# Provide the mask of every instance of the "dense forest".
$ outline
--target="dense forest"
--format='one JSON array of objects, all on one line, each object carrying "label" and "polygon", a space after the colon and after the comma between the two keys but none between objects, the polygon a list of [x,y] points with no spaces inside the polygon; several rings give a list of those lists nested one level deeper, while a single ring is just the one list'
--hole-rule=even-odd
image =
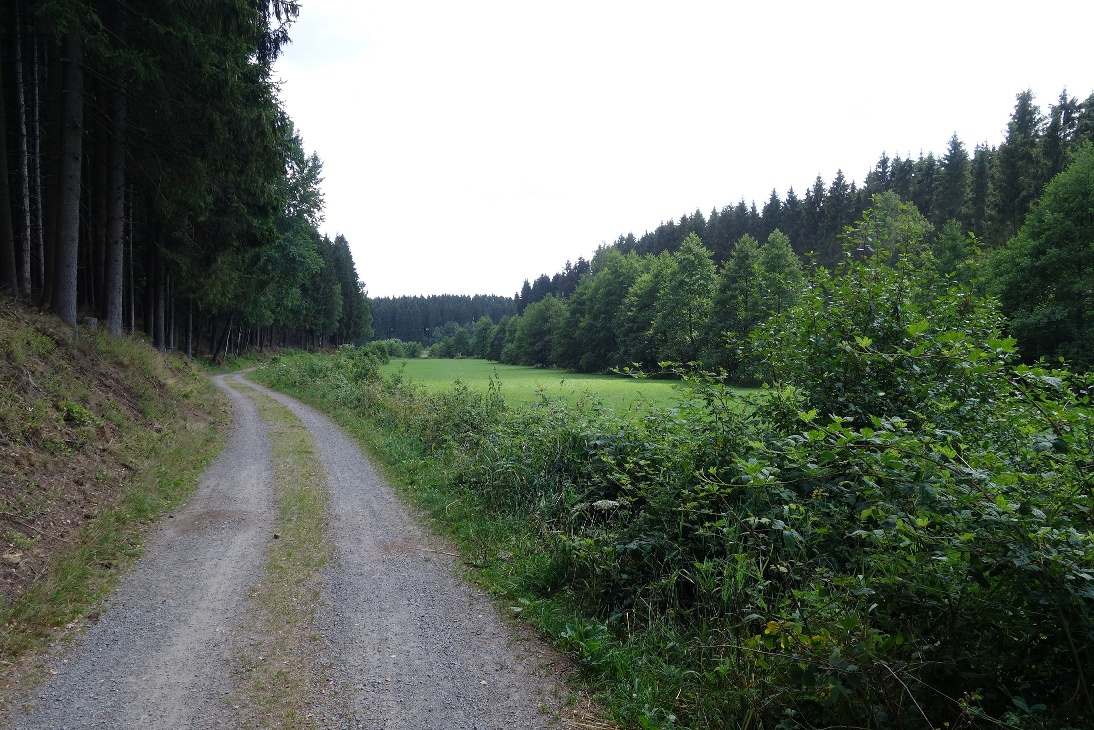
[{"label": "dense forest", "polygon": [[370,300],[373,318],[373,328],[377,337],[381,339],[397,339],[408,342],[416,341],[426,345],[453,333],[445,325],[456,324],[466,327],[484,317],[494,322],[517,313],[513,298],[493,295],[478,295],[472,296],[443,294],[427,296],[408,296],[375,298]]},{"label": "dense forest", "polygon": [[589,372],[637,365],[650,371],[664,361],[704,363],[746,380],[758,376],[737,347],[765,320],[795,304],[806,291],[806,273],[815,266],[831,269],[859,249],[881,245],[913,255],[915,265],[932,269],[937,275],[999,299],[1025,358],[1063,357],[1086,368],[1092,363],[1090,252],[1090,186],[1046,200],[1037,223],[1026,219],[1048,184],[1074,165],[1073,178],[1091,163],[1079,151],[1094,141],[1094,94],[1081,103],[1065,91],[1045,114],[1029,91],[1019,92],[1004,142],[997,147],[977,145],[971,154],[955,132],[941,158],[931,153],[914,159],[882,155],[861,187],[839,172],[827,187],[819,176],[802,197],[791,188],[782,200],[774,190],[762,209],[740,202],[704,216],[700,210],[637,237],[629,233],[558,273],[526,282],[514,300],[515,314],[465,325],[466,319],[451,320],[467,332],[448,331],[439,352],[443,356],[474,355],[516,364],[557,366]]},{"label": "dense forest", "polygon": [[306,346],[341,343],[371,334],[369,305],[344,238],[329,239],[317,232],[322,213],[321,160],[304,152],[300,136],[281,107],[271,70],[300,7],[294,0],[251,0],[162,2],[102,0],[13,0],[0,6],[2,75],[0,107],[0,285],[24,301],[50,309],[69,325],[87,317],[112,332],[144,331],[160,349],[179,348],[193,355],[208,334],[208,351],[272,344]]}]

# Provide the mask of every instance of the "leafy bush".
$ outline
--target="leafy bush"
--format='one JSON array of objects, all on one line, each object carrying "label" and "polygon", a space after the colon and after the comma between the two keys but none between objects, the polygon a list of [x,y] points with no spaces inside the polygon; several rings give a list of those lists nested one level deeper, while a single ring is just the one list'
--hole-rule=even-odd
[{"label": "leafy bush", "polygon": [[406,342],[397,338],[390,338],[392,339],[380,340],[369,344],[370,347],[383,348],[387,353],[387,358],[396,360],[409,359],[415,359],[421,357],[423,349],[422,343],[415,341]]}]

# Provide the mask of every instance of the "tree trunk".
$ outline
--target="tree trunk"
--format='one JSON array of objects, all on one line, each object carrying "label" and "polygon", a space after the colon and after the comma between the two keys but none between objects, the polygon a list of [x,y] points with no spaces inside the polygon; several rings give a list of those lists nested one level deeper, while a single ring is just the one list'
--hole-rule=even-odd
[{"label": "tree trunk", "polygon": [[173,276],[166,276],[166,318],[167,322],[166,329],[166,341],[167,349],[173,351],[177,350],[176,316],[175,301],[175,282]]},{"label": "tree trunk", "polygon": [[82,139],[83,133],[83,75],[81,42],[74,29],[69,29],[64,37],[65,61],[65,75],[62,126],[62,150],[59,171],[59,195],[57,215],[57,230],[52,299],[52,309],[64,323],[76,326],[77,272],[79,245]]},{"label": "tree trunk", "polygon": [[124,88],[113,90],[110,94],[110,127],[107,151],[108,179],[107,184],[107,214],[106,231],[107,235],[104,289],[104,318],[107,331],[115,335],[120,335],[122,324],[123,269],[125,206],[125,178],[126,106]]},{"label": "tree trunk", "polygon": [[8,161],[5,141],[6,137],[5,109],[3,89],[3,69],[0,67],[0,278],[0,288],[10,289],[12,296],[18,296],[19,291],[13,228],[12,223],[9,190]]},{"label": "tree trunk", "polygon": [[143,328],[150,341],[155,342],[154,322],[155,318],[155,250],[156,242],[145,241],[146,251],[144,257],[144,319]]},{"label": "tree trunk", "polygon": [[129,203],[127,207],[125,242],[128,253],[128,330],[130,334],[135,333],[135,281],[134,277],[135,269],[133,250],[133,240],[135,227],[134,222],[135,212],[134,197],[131,190],[129,196]]},{"label": "tree trunk", "polygon": [[22,244],[19,265],[19,283],[22,294],[28,301],[31,297],[31,237],[30,192],[27,127],[26,122],[26,99],[22,55],[22,28],[18,3],[12,3],[14,32],[13,66],[16,97],[16,137],[19,173],[18,177],[20,206],[19,230]]},{"label": "tree trunk", "polygon": [[166,286],[164,266],[162,254],[157,248],[154,255],[155,259],[154,316],[153,339],[155,347],[162,352],[166,350],[165,311],[166,299]]},{"label": "tree trunk", "polygon": [[193,359],[193,303],[192,299],[187,299],[187,316],[185,340],[185,350],[187,358]]},{"label": "tree trunk", "polygon": [[[88,178],[90,187],[91,206],[89,217],[89,241],[92,247],[88,260],[91,267],[87,277],[90,290],[88,300],[93,307],[96,315],[105,319],[105,272],[107,264],[108,234],[109,183],[108,130],[104,130],[104,124],[100,121],[91,154],[87,155],[91,167]],[[89,134],[89,143],[93,136]]]},{"label": "tree trunk", "polygon": [[43,159],[45,171],[43,175],[44,239],[42,292],[39,300],[43,306],[49,306],[52,300],[58,231],[59,171],[63,132],[61,120],[64,97],[63,89],[64,75],[64,55],[54,43],[52,56],[47,64],[48,74],[48,112],[46,118],[46,144]]},{"label": "tree trunk", "polygon": [[41,142],[42,130],[40,88],[41,80],[38,37],[34,34],[32,49],[31,108],[32,151],[31,166],[34,223],[32,232],[33,246],[33,269],[32,288],[36,286],[40,289],[44,286],[45,277],[44,246],[44,206],[42,180]]},{"label": "tree trunk", "polygon": [[219,356],[226,356],[229,344],[232,324],[234,316],[234,312],[230,312],[227,319],[219,344],[211,350],[210,360],[215,363]]}]

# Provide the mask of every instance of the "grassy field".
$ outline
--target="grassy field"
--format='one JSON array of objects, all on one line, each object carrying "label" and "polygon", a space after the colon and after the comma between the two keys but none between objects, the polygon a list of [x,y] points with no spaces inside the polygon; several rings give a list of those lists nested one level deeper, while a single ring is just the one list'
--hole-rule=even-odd
[{"label": "grassy field", "polygon": [[553,369],[505,365],[478,359],[419,359],[404,361],[394,359],[381,369],[389,374],[403,370],[405,378],[434,391],[449,389],[458,380],[481,392],[486,392],[490,378],[495,376],[501,387],[500,391],[507,404],[532,403],[544,397],[561,398],[575,404],[582,400],[594,400],[613,410],[639,410],[648,407],[673,407],[688,396],[687,388],[678,381],[641,379],[615,375],[583,374]]}]

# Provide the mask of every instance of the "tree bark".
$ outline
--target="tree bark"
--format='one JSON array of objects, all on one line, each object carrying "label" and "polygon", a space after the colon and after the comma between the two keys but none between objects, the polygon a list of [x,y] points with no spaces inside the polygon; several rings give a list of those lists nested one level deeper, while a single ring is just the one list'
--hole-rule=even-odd
[{"label": "tree bark", "polygon": [[175,282],[173,276],[167,275],[165,287],[166,295],[166,348],[172,351],[177,350],[177,336],[176,319],[175,296]]},{"label": "tree bark", "polygon": [[155,274],[156,270],[155,259],[155,241],[145,241],[144,270],[144,317],[143,328],[150,341],[155,342],[154,322],[155,318]]},{"label": "tree bark", "polygon": [[41,80],[38,37],[34,34],[32,47],[31,112],[32,146],[31,165],[34,222],[32,234],[33,244],[33,267],[32,288],[36,285],[40,290],[44,285],[45,278],[44,245],[44,206],[42,180],[41,143],[42,130],[40,88]]},{"label": "tree bark", "polygon": [[43,155],[44,171],[43,175],[44,239],[42,292],[39,300],[44,307],[51,304],[54,279],[56,245],[58,234],[58,216],[60,151],[62,146],[63,128],[61,121],[63,102],[64,55],[54,43],[52,56],[47,64],[48,74],[48,110],[45,127],[46,144]]},{"label": "tree bark", "polygon": [[22,244],[19,265],[19,285],[24,298],[31,299],[31,235],[30,192],[27,127],[26,120],[26,97],[24,79],[22,53],[22,28],[18,3],[12,3],[14,32],[13,66],[16,97],[16,136],[19,172],[19,181],[20,217],[19,221],[20,237]]},{"label": "tree bark", "polygon": [[166,304],[166,289],[165,272],[162,254],[157,248],[155,255],[154,319],[153,338],[155,347],[162,352],[166,350],[165,308]]},{"label": "tree bark", "polygon": [[75,326],[76,316],[79,239],[83,121],[83,77],[81,41],[74,29],[69,29],[64,36],[64,91],[62,121],[62,150],[59,171],[59,195],[57,215],[57,230],[52,299],[52,310],[63,322]]},{"label": "tree bark", "polygon": [[125,243],[128,253],[128,331],[132,334],[136,332],[135,327],[135,281],[134,277],[135,269],[133,251],[133,240],[135,227],[134,223],[135,213],[134,196],[131,190],[129,196],[129,203],[126,209],[126,220]]},{"label": "tree bark", "polygon": [[3,88],[3,68],[0,68],[0,278],[0,288],[8,288],[14,297],[19,295],[13,227],[12,223],[9,190],[8,161],[6,146],[3,141],[6,140],[6,118]]},{"label": "tree bark", "polygon": [[91,167],[88,177],[90,188],[89,239],[92,249],[88,258],[92,268],[87,277],[89,292],[88,301],[94,308],[96,315],[105,319],[105,274],[107,263],[108,233],[109,185],[108,130],[104,129],[104,123],[99,122],[97,135],[88,134],[88,142],[95,138],[92,149],[85,155]]},{"label": "tree bark", "polygon": [[185,340],[185,350],[187,358],[193,359],[193,303],[192,299],[187,299],[187,316]]},{"label": "tree bark", "polygon": [[122,326],[124,237],[125,209],[125,151],[127,122],[125,92],[123,87],[112,91],[110,95],[110,129],[107,154],[108,173],[107,192],[107,243],[104,288],[104,318],[107,331],[115,335],[120,334]]},{"label": "tree bark", "polygon": [[210,361],[215,363],[218,358],[226,355],[229,344],[233,318],[234,318],[234,312],[230,312],[227,319],[220,339],[216,347],[212,348],[210,356]]}]

